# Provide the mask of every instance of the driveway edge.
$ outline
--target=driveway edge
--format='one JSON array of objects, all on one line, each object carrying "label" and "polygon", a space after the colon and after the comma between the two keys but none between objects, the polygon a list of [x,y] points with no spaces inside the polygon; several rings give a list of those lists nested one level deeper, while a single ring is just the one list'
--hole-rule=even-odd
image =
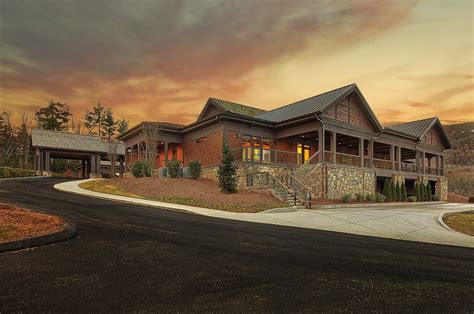
[{"label": "driveway edge", "polygon": [[75,236],[77,231],[75,225],[71,223],[66,223],[66,227],[62,230],[58,232],[50,234],[34,237],[19,240],[0,244],[0,253],[24,249],[34,247],[65,241],[70,239]]},{"label": "driveway edge", "polygon": [[448,212],[446,211],[439,214],[438,218],[438,222],[441,226],[450,231],[455,233],[464,235],[469,236],[469,235],[457,231],[453,229],[446,224],[443,219],[445,216],[449,216],[455,214],[462,213],[473,212],[474,210],[459,210],[461,211]]}]

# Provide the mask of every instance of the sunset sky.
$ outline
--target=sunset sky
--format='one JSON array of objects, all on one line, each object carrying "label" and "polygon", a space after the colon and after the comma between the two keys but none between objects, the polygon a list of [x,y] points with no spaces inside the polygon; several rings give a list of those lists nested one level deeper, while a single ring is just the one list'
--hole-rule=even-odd
[{"label": "sunset sky", "polygon": [[439,116],[444,123],[474,121],[474,28],[472,0],[372,1],[297,0],[225,1],[192,0],[188,1],[94,0],[32,1],[0,0],[0,108],[13,111],[35,110],[52,100],[67,103],[76,116],[82,116],[85,110],[100,101],[119,117],[123,115],[134,124],[142,120],[154,120],[187,123],[194,121],[208,98],[215,97],[266,109],[274,108],[355,82],[359,87],[383,124]]}]

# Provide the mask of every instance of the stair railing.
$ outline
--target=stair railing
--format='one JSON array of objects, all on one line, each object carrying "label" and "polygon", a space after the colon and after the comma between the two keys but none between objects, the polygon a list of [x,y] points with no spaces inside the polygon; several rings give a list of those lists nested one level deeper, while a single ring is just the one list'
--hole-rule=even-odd
[{"label": "stair railing", "polygon": [[251,188],[267,188],[271,190],[276,197],[286,202],[288,201],[288,187],[284,183],[274,176],[268,172],[256,172],[247,174],[247,186]]},{"label": "stair railing", "polygon": [[310,189],[303,184],[302,182],[292,175],[288,174],[289,185],[290,187],[293,191],[295,199],[295,203],[296,203],[296,199],[298,199],[302,202],[306,209],[307,208],[311,208],[311,203],[312,195]]}]

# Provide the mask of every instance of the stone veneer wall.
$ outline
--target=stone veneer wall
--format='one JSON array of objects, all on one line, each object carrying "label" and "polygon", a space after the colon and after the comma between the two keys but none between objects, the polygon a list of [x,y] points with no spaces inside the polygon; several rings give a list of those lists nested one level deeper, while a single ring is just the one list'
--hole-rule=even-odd
[{"label": "stone veneer wall", "polygon": [[436,183],[435,188],[435,195],[439,197],[441,201],[447,201],[448,197],[448,179],[445,177],[440,177]]},{"label": "stone veneer wall", "polygon": [[371,193],[375,193],[375,188],[376,176],[375,171],[371,169],[337,165],[338,166],[330,165],[323,165],[326,169],[327,182],[326,187],[327,191],[326,194],[326,198],[331,199],[339,199],[345,194],[351,194],[353,197],[357,192],[365,195]]}]

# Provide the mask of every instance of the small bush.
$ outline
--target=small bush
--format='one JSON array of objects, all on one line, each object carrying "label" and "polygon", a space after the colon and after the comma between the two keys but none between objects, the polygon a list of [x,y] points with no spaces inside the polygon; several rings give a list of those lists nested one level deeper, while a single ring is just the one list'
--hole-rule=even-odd
[{"label": "small bush", "polygon": [[4,178],[9,178],[13,177],[13,175],[10,168],[4,168],[3,175]]},{"label": "small bush", "polygon": [[420,198],[420,185],[417,183],[416,182],[414,189],[414,195],[413,195],[415,198],[415,202],[419,200]]},{"label": "small bush", "polygon": [[474,197],[469,197],[468,202],[470,203],[474,203]]},{"label": "small bush", "polygon": [[376,199],[376,195],[374,194],[367,194],[366,196],[366,200],[370,202],[374,202]]},{"label": "small bush", "polygon": [[179,172],[180,166],[181,164],[179,160],[174,159],[170,161],[167,161],[166,164],[166,168],[168,169],[168,173],[171,178],[176,178],[179,176]]},{"label": "small bush", "polygon": [[356,193],[355,196],[358,202],[359,201],[363,201],[365,200],[365,196],[364,195],[360,193]]},{"label": "small bush", "polygon": [[387,197],[384,195],[380,193],[377,193],[375,197],[375,200],[380,203],[382,203],[386,201]]},{"label": "small bush", "polygon": [[348,203],[350,201],[351,197],[351,195],[349,194],[344,194],[341,199],[343,203]]},{"label": "small bush", "polygon": [[408,201],[411,202],[417,202],[417,197],[415,196],[410,196],[409,198],[408,196]]},{"label": "small bush", "polygon": [[422,183],[420,186],[420,195],[419,200],[422,202],[426,201],[426,186]]},{"label": "small bush", "polygon": [[190,173],[192,178],[195,179],[199,179],[201,176],[202,170],[200,161],[194,160],[190,162],[189,167]]},{"label": "small bush", "polygon": [[440,197],[437,195],[433,195],[432,200],[435,201],[440,201]]},{"label": "small bush", "polygon": [[132,164],[132,173],[134,176],[135,177],[150,177],[151,175],[151,170],[149,165],[146,161],[142,160],[138,161],[137,161]]},{"label": "small bush", "polygon": [[392,180],[390,186],[391,197],[391,201],[397,201],[397,195],[395,181]]},{"label": "small bush", "polygon": [[2,167],[0,167],[0,178],[3,177],[4,177],[4,168]]},{"label": "small bush", "polygon": [[386,200],[389,201],[391,200],[391,185],[388,179],[389,178],[385,178],[383,188],[382,194],[384,195]]}]

